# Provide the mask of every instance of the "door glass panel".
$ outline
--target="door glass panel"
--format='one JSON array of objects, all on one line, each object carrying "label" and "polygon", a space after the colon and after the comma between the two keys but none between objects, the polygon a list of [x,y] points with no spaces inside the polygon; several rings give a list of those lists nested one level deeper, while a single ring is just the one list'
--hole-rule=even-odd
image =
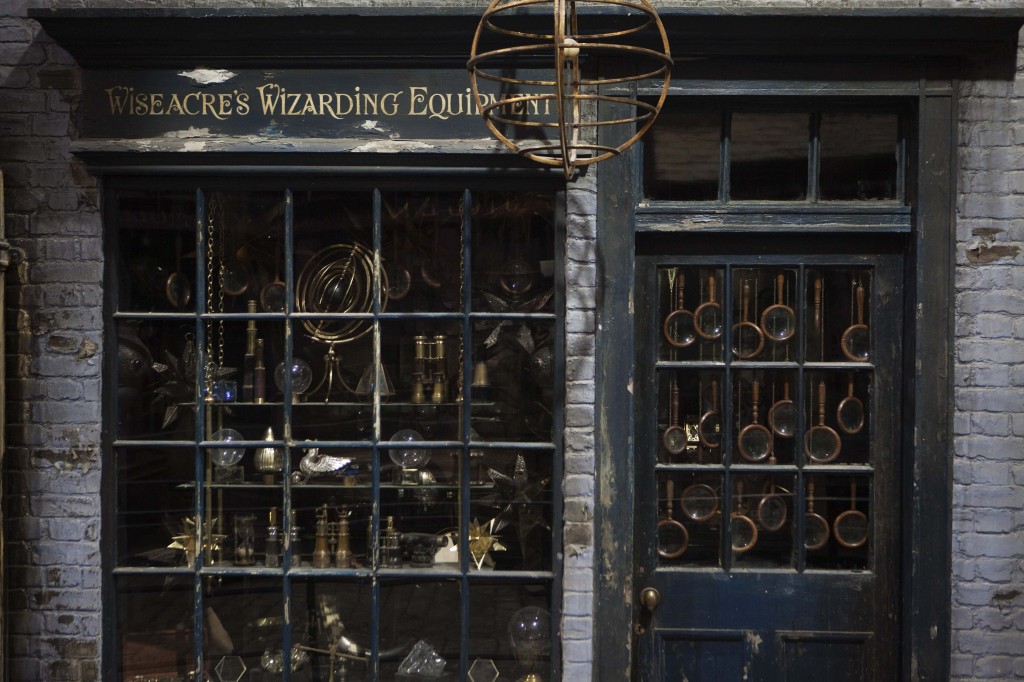
[{"label": "door glass panel", "polygon": [[862,269],[828,269],[810,271],[807,281],[806,298],[808,310],[805,317],[807,326],[806,354],[808,361],[821,362],[869,362],[871,353],[871,296],[872,286],[870,272]]},{"label": "door glass panel", "polygon": [[868,200],[895,199],[897,187],[898,131],[898,116],[892,113],[846,112],[826,112],[821,115],[820,130],[820,193],[823,200]]},{"label": "door glass panel", "polygon": [[724,285],[723,270],[669,267],[659,271],[658,284],[658,296],[661,324],[658,339],[659,357],[668,360],[722,361],[722,344],[725,319],[725,314],[722,302]]},{"label": "door glass panel", "polygon": [[730,198],[736,200],[800,200],[806,198],[808,173],[809,115],[802,113],[734,113],[732,117],[730,145],[731,171]]}]

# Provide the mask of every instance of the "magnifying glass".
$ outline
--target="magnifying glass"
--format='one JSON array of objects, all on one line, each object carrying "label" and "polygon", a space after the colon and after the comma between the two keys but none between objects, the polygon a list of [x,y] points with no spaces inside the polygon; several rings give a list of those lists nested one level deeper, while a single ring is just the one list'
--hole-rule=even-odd
[{"label": "magnifying glass", "polygon": [[701,417],[698,424],[698,438],[705,447],[711,448],[720,447],[722,438],[721,431],[721,417],[718,408],[718,384],[717,379],[713,379],[711,383],[712,400],[710,408]]},{"label": "magnifying glass", "polygon": [[764,335],[760,327],[749,320],[749,305],[752,292],[749,280],[744,280],[742,287],[742,299],[741,306],[742,310],[741,321],[734,324],[732,329],[733,337],[733,352],[736,357],[743,360],[754,358],[760,354],[764,345]]},{"label": "magnifying glass", "polygon": [[275,244],[274,267],[274,279],[262,287],[259,296],[259,300],[261,308],[264,312],[281,313],[285,312],[286,306],[286,286],[280,277],[280,249],[279,245]]},{"label": "magnifying glass", "polygon": [[249,271],[239,260],[226,260],[221,265],[220,279],[223,291],[226,295],[237,296],[246,292],[249,286]]},{"label": "magnifying glass", "polygon": [[674,481],[670,478],[666,483],[666,516],[657,523],[657,552],[660,557],[671,559],[678,558],[686,551],[689,539],[688,532],[684,525],[673,518]]},{"label": "magnifying glass", "polygon": [[844,433],[852,435],[860,432],[863,428],[865,420],[865,412],[863,402],[854,395],[854,382],[852,373],[848,379],[848,395],[840,401],[836,411],[836,418],[838,426]]},{"label": "magnifying glass", "polygon": [[183,309],[190,303],[192,294],[191,284],[187,277],[181,272],[181,261],[182,239],[180,233],[176,238],[175,244],[176,260],[176,270],[167,277],[165,284],[165,296],[169,304],[176,309]]},{"label": "magnifying glass", "polygon": [[781,271],[777,276],[776,287],[776,301],[774,305],[770,306],[763,311],[760,322],[761,329],[768,340],[775,342],[784,342],[794,335],[796,328],[796,317],[792,308],[784,304],[783,299],[785,276]]},{"label": "magnifying glass", "polygon": [[773,479],[770,484],[770,492],[762,497],[758,505],[756,515],[761,527],[770,532],[775,532],[784,527],[788,516],[788,508],[784,498],[777,493],[777,487]]},{"label": "magnifying glass", "polygon": [[812,551],[819,550],[825,546],[830,535],[829,523],[820,515],[814,512],[814,493],[815,485],[813,481],[808,481],[807,487],[808,493],[808,502],[807,511],[805,514],[805,531],[804,544],[806,549]]},{"label": "magnifying glass", "polygon": [[858,281],[856,288],[856,299],[857,323],[850,326],[843,333],[840,344],[843,353],[850,361],[864,362],[868,361],[870,352],[870,336],[868,326],[863,322],[864,302],[864,288],[862,283]]},{"label": "magnifying glass", "polygon": [[768,422],[774,434],[781,437],[789,438],[795,436],[796,420],[795,407],[794,403],[790,398],[790,388],[789,381],[785,380],[783,387],[783,398],[775,402],[770,409],[768,415]]},{"label": "magnifying glass", "polygon": [[856,509],[856,480],[851,477],[850,486],[850,509],[843,512],[836,517],[833,524],[833,534],[837,542],[845,548],[857,548],[862,546],[866,543],[868,535],[868,523],[866,515]]},{"label": "magnifying glass", "polygon": [[723,331],[723,322],[720,304],[716,302],[716,279],[713,274],[708,277],[707,283],[708,289],[708,299],[696,308],[693,314],[696,333],[705,340],[714,340],[720,338]]},{"label": "magnifying glass", "polygon": [[842,443],[841,439],[836,431],[825,424],[825,384],[823,380],[819,383],[818,400],[818,425],[812,427],[805,433],[804,446],[807,456],[816,463],[827,463],[836,459],[840,454]]},{"label": "magnifying glass", "polygon": [[674,282],[676,298],[675,303],[675,308],[666,318],[663,325],[663,334],[669,344],[677,348],[684,348],[693,344],[697,337],[693,313],[685,309],[684,293],[685,279],[685,273],[681,270],[676,272]]},{"label": "magnifying glass", "polygon": [[772,433],[767,427],[759,423],[758,409],[759,395],[759,381],[754,380],[752,387],[752,422],[743,427],[739,434],[737,441],[740,453],[743,458],[751,462],[759,462],[768,458],[772,452]]},{"label": "magnifying glass", "polygon": [[681,507],[685,515],[694,521],[701,522],[709,521],[718,511],[719,505],[718,495],[712,487],[703,483],[695,483],[687,487],[683,492],[680,499]]},{"label": "magnifying glass", "polygon": [[730,524],[731,548],[738,553],[743,553],[749,551],[756,545],[758,538],[758,532],[757,525],[744,512],[745,503],[743,493],[743,481],[738,481],[736,489],[737,511],[731,513]]},{"label": "magnifying glass", "polygon": [[672,376],[670,389],[669,424],[662,436],[662,443],[666,451],[672,455],[679,455],[685,451],[687,444],[685,429],[679,423],[679,414],[680,392],[676,377]]}]

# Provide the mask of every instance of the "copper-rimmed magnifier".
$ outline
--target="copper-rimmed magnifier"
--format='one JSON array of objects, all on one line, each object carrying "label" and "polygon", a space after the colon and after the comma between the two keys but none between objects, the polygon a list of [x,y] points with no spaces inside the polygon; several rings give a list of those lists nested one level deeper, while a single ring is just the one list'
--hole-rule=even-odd
[{"label": "copper-rimmed magnifier", "polygon": [[678,558],[686,551],[689,539],[688,532],[684,525],[673,518],[674,490],[674,481],[670,478],[666,483],[666,516],[658,521],[657,528],[657,551],[659,556],[669,559]]},{"label": "copper-rimmed magnifier", "polygon": [[841,452],[842,442],[837,432],[825,424],[825,381],[820,381],[818,387],[818,424],[810,428],[805,434],[804,445],[807,456],[816,463],[827,463],[836,459]]},{"label": "copper-rimmed magnifier", "polygon": [[386,293],[389,300],[395,301],[399,301],[405,298],[411,290],[411,275],[408,269],[403,266],[399,259],[399,237],[396,233],[393,239],[393,258],[385,265],[388,281],[388,287]]},{"label": "copper-rimmed magnifier", "polygon": [[680,269],[675,274],[673,285],[675,294],[674,309],[665,319],[663,326],[663,335],[669,344],[677,348],[685,348],[693,344],[697,338],[693,313],[685,308],[684,288],[685,284],[685,272]]},{"label": "copper-rimmed magnifier", "polygon": [[759,401],[759,381],[755,380],[752,383],[752,421],[740,431],[737,441],[740,454],[746,460],[752,462],[760,462],[771,456],[773,443],[771,431],[765,426],[759,423],[758,405]]},{"label": "copper-rimmed magnifier", "polygon": [[807,510],[805,514],[805,522],[804,545],[807,550],[814,551],[823,548],[826,544],[830,535],[829,525],[825,518],[814,512],[814,497],[815,485],[813,481],[809,481],[807,485],[808,496],[807,501]]},{"label": "copper-rimmed magnifier", "polygon": [[751,518],[745,514],[746,502],[744,496],[744,486],[742,481],[738,481],[736,485],[736,491],[737,509],[730,516],[730,537],[732,550],[740,554],[749,551],[756,545],[758,538],[758,531],[757,526]]},{"label": "copper-rimmed magnifier", "polygon": [[192,290],[190,281],[182,271],[181,265],[182,237],[178,234],[175,241],[176,270],[167,277],[165,284],[165,296],[169,304],[176,309],[183,309],[191,302]]},{"label": "copper-rimmed magnifier", "polygon": [[261,309],[265,312],[277,313],[281,313],[285,312],[287,303],[286,288],[286,284],[281,280],[280,273],[280,245],[275,242],[274,259],[274,273],[273,280],[264,285],[260,290],[259,299]]},{"label": "copper-rimmed magnifier", "polygon": [[714,517],[719,508],[719,496],[712,487],[704,483],[694,483],[685,488],[680,498],[680,504],[683,511],[686,516],[696,522],[705,522]]},{"label": "copper-rimmed magnifier", "polygon": [[784,303],[784,294],[785,274],[780,272],[777,276],[776,283],[776,296],[775,303],[764,310],[761,316],[760,325],[765,337],[770,341],[778,343],[788,340],[794,335],[796,328],[796,316],[792,308]]},{"label": "copper-rimmed magnifier", "polygon": [[685,429],[679,424],[680,394],[677,378],[673,375],[670,382],[669,424],[663,434],[662,443],[666,451],[672,455],[679,455],[685,451],[687,444]]},{"label": "copper-rimmed magnifier", "polygon": [[714,340],[720,338],[723,331],[723,318],[720,304],[716,302],[716,277],[712,274],[707,278],[708,300],[700,304],[695,310],[693,314],[696,333],[704,340]]},{"label": "copper-rimmed magnifier", "polygon": [[863,428],[865,421],[865,412],[863,402],[854,395],[854,379],[852,373],[848,378],[847,396],[839,402],[836,412],[836,420],[839,427],[844,433],[852,435],[860,432]]},{"label": "copper-rimmed magnifier", "polygon": [[[758,503],[756,515],[761,527],[770,532],[775,532],[783,528],[788,517],[788,509],[785,499],[777,492],[781,490],[788,495],[788,491],[777,486],[773,478],[769,485],[769,490]],[[775,461],[774,455],[770,461],[773,465]]]},{"label": "copper-rimmed magnifier", "polygon": [[722,437],[721,432],[721,417],[718,408],[718,383],[717,379],[712,379],[711,384],[711,403],[709,409],[701,415],[698,425],[698,438],[703,445],[708,448],[720,447]]},{"label": "copper-rimmed magnifier", "polygon": [[741,360],[752,359],[760,354],[764,346],[764,334],[759,326],[749,319],[750,305],[750,299],[752,295],[752,288],[749,280],[744,280],[742,285],[741,320],[733,325],[732,331],[733,335],[732,348],[733,354]]},{"label": "copper-rimmed magnifier", "polygon": [[870,337],[869,328],[864,322],[864,299],[865,295],[863,283],[858,280],[855,290],[856,306],[856,323],[849,326],[842,335],[840,344],[843,355],[852,361],[863,362],[868,361],[870,353]]},{"label": "copper-rimmed magnifier", "polygon": [[796,422],[796,411],[794,402],[790,397],[790,385],[787,379],[783,385],[783,397],[774,403],[769,410],[767,421],[774,434],[781,437],[788,438],[795,436]]},{"label": "copper-rimmed magnifier", "polygon": [[851,477],[850,486],[850,508],[837,516],[833,524],[833,535],[838,543],[846,548],[857,548],[862,546],[866,543],[868,535],[868,523],[867,516],[862,512],[856,509],[856,480]]}]

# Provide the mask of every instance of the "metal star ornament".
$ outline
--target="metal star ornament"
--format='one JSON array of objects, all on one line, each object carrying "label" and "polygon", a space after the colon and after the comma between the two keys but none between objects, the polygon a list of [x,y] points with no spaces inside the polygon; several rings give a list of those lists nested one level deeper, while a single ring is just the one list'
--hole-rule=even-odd
[{"label": "metal star ornament", "polygon": [[484,566],[493,567],[495,562],[488,552],[495,551],[506,551],[506,547],[501,544],[495,534],[496,519],[492,519],[482,526],[476,518],[469,524],[469,550],[478,571]]},{"label": "metal star ornament", "polygon": [[[176,549],[184,552],[184,565],[191,566],[195,564],[197,545],[196,535],[197,530],[195,521],[191,518],[183,518],[181,524],[181,531],[178,535],[172,536],[172,542],[167,549]],[[216,527],[217,519],[212,519],[208,524],[204,524],[204,549],[210,552],[219,551],[221,542],[228,537],[224,534],[208,532],[209,527]]]}]

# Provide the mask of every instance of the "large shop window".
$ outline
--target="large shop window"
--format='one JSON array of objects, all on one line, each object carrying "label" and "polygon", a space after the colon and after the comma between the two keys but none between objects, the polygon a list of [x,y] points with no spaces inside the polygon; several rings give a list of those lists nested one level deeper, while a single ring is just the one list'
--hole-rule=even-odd
[{"label": "large shop window", "polygon": [[195,186],[113,181],[108,194],[111,347],[118,351],[110,395],[111,591],[116,601],[116,669],[119,680],[391,680],[403,673],[440,671],[465,680],[470,670],[497,670],[505,678],[558,671],[548,636],[559,597],[558,578],[562,409],[560,219],[553,192],[411,190],[398,186],[308,190],[282,187]]}]

